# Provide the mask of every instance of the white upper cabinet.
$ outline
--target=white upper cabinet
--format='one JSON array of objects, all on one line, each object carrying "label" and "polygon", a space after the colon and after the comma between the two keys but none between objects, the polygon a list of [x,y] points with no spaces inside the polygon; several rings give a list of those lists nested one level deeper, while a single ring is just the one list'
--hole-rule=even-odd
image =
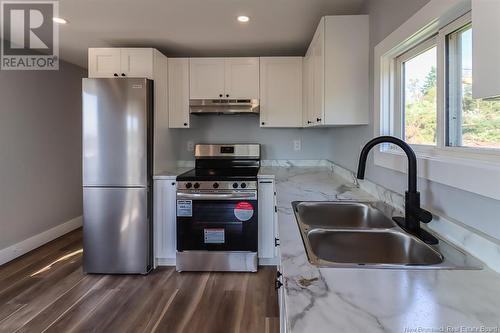
[{"label": "white upper cabinet", "polygon": [[190,99],[224,99],[243,98],[248,99],[259,98],[259,58],[190,58]]},{"label": "white upper cabinet", "polygon": [[169,113],[169,128],[189,128],[190,123],[189,112],[189,58],[168,58],[168,91]]},{"label": "white upper cabinet", "polygon": [[304,92],[305,96],[304,125],[309,126],[323,125],[328,126],[359,125],[368,123],[368,105],[369,45],[369,19],[367,15],[343,15],[341,16],[326,16],[322,18],[314,35],[305,58],[304,75],[306,81]]},{"label": "white upper cabinet", "polygon": [[124,74],[128,77],[142,77],[153,78],[153,49],[149,48],[121,48],[121,71],[120,75]]},{"label": "white upper cabinet", "polygon": [[499,17],[500,11],[500,0],[472,0],[472,39],[473,43],[472,50],[472,77],[473,79],[472,92],[474,98],[485,98],[500,97],[500,45],[499,41],[500,31],[500,21]]},{"label": "white upper cabinet", "polygon": [[225,98],[238,99],[242,98],[249,99],[259,99],[259,58],[225,58]]},{"label": "white upper cabinet", "polygon": [[89,77],[94,78],[119,77],[141,77],[153,79],[154,57],[154,49],[150,48],[89,48],[88,53],[89,73]]},{"label": "white upper cabinet", "polygon": [[302,127],[302,57],[260,57],[260,115],[261,127]]},{"label": "white upper cabinet", "polygon": [[311,45],[312,49],[311,50],[312,74],[313,78],[312,83],[312,117],[310,120],[312,124],[324,124],[325,122],[324,112],[325,92],[325,44],[324,38],[325,30],[325,19],[322,18],[314,36]]},{"label": "white upper cabinet", "polygon": [[190,99],[211,99],[222,98],[225,93],[225,62],[224,58],[190,58]]},{"label": "white upper cabinet", "polygon": [[89,77],[93,78],[108,77],[118,76],[121,70],[121,53],[119,48],[90,48],[88,51],[88,72]]},{"label": "white upper cabinet", "polygon": [[312,64],[311,48],[310,48],[303,59],[303,126],[307,127],[313,125],[312,119],[314,119],[313,92],[313,80],[314,78]]}]

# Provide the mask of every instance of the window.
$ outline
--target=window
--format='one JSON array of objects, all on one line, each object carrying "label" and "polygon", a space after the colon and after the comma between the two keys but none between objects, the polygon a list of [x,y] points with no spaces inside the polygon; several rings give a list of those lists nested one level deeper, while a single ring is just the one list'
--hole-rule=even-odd
[{"label": "window", "polygon": [[[444,149],[449,148],[472,148],[478,153],[487,149],[500,150],[500,101],[472,99],[472,26],[469,13],[439,29],[427,32],[427,37],[422,41],[405,46],[398,56],[393,58],[395,63],[394,80],[394,107],[390,133],[417,147],[415,149],[426,150],[425,146]],[[446,60],[441,64],[438,60],[440,55]],[[438,85],[439,81],[445,85],[441,91]],[[439,98],[443,99],[442,107],[439,104]]]},{"label": "window", "polygon": [[406,142],[411,144],[430,145],[436,145],[437,107],[437,87],[436,83],[437,49],[435,42],[435,37],[406,52],[398,58],[399,82],[401,82],[399,104],[401,111],[401,137],[404,137]]},{"label": "window", "polygon": [[446,36],[447,56],[447,79],[448,83],[447,90],[447,146],[500,149],[500,101],[489,101],[472,98],[472,24],[468,24]]},{"label": "window", "polygon": [[[419,163],[418,176],[439,183],[500,200],[500,100],[477,100],[472,98],[472,32],[475,26],[466,7],[445,6],[440,0],[432,0],[415,15],[374,47],[374,58],[374,131],[375,135],[391,135],[399,137],[412,145]],[[397,146],[387,144],[380,145],[374,153],[374,163],[379,166],[407,173],[407,158]]]}]

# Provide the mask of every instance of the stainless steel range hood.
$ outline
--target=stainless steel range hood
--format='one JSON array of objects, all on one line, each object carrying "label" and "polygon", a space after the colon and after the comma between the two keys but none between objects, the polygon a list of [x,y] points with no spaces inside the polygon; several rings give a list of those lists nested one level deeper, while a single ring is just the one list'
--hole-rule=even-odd
[{"label": "stainless steel range hood", "polygon": [[190,99],[190,113],[195,114],[259,114],[259,99]]}]

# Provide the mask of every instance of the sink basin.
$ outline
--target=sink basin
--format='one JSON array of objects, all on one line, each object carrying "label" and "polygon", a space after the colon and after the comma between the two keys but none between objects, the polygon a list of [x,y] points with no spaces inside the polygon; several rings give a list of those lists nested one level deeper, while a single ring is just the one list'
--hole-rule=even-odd
[{"label": "sink basin", "polygon": [[350,202],[293,202],[294,211],[300,216],[302,223],[312,228],[391,228],[397,226],[391,219],[387,217],[379,210],[366,203]]},{"label": "sink basin", "polygon": [[342,264],[349,263],[355,263],[359,265],[433,265],[441,263],[443,259],[442,255],[423,242],[403,232],[392,230],[335,230],[313,229],[307,233],[307,239],[310,245],[311,250],[314,255],[313,258],[317,258],[323,261]]},{"label": "sink basin", "polygon": [[291,202],[309,262],[314,265],[322,267],[360,268],[417,269],[481,269],[482,265],[480,261],[443,240],[439,238],[439,243],[431,246],[405,231],[392,221],[391,217],[394,211],[390,206],[381,202],[314,201]]}]

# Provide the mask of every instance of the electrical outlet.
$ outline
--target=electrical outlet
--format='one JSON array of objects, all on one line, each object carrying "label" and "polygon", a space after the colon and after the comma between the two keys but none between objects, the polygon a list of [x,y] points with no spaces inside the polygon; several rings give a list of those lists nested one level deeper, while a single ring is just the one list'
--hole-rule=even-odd
[{"label": "electrical outlet", "polygon": [[188,141],[187,144],[187,149],[189,152],[193,152],[194,150],[194,142],[192,141]]},{"label": "electrical outlet", "polygon": [[294,140],[293,143],[293,147],[294,151],[300,151],[301,149],[301,140]]}]

